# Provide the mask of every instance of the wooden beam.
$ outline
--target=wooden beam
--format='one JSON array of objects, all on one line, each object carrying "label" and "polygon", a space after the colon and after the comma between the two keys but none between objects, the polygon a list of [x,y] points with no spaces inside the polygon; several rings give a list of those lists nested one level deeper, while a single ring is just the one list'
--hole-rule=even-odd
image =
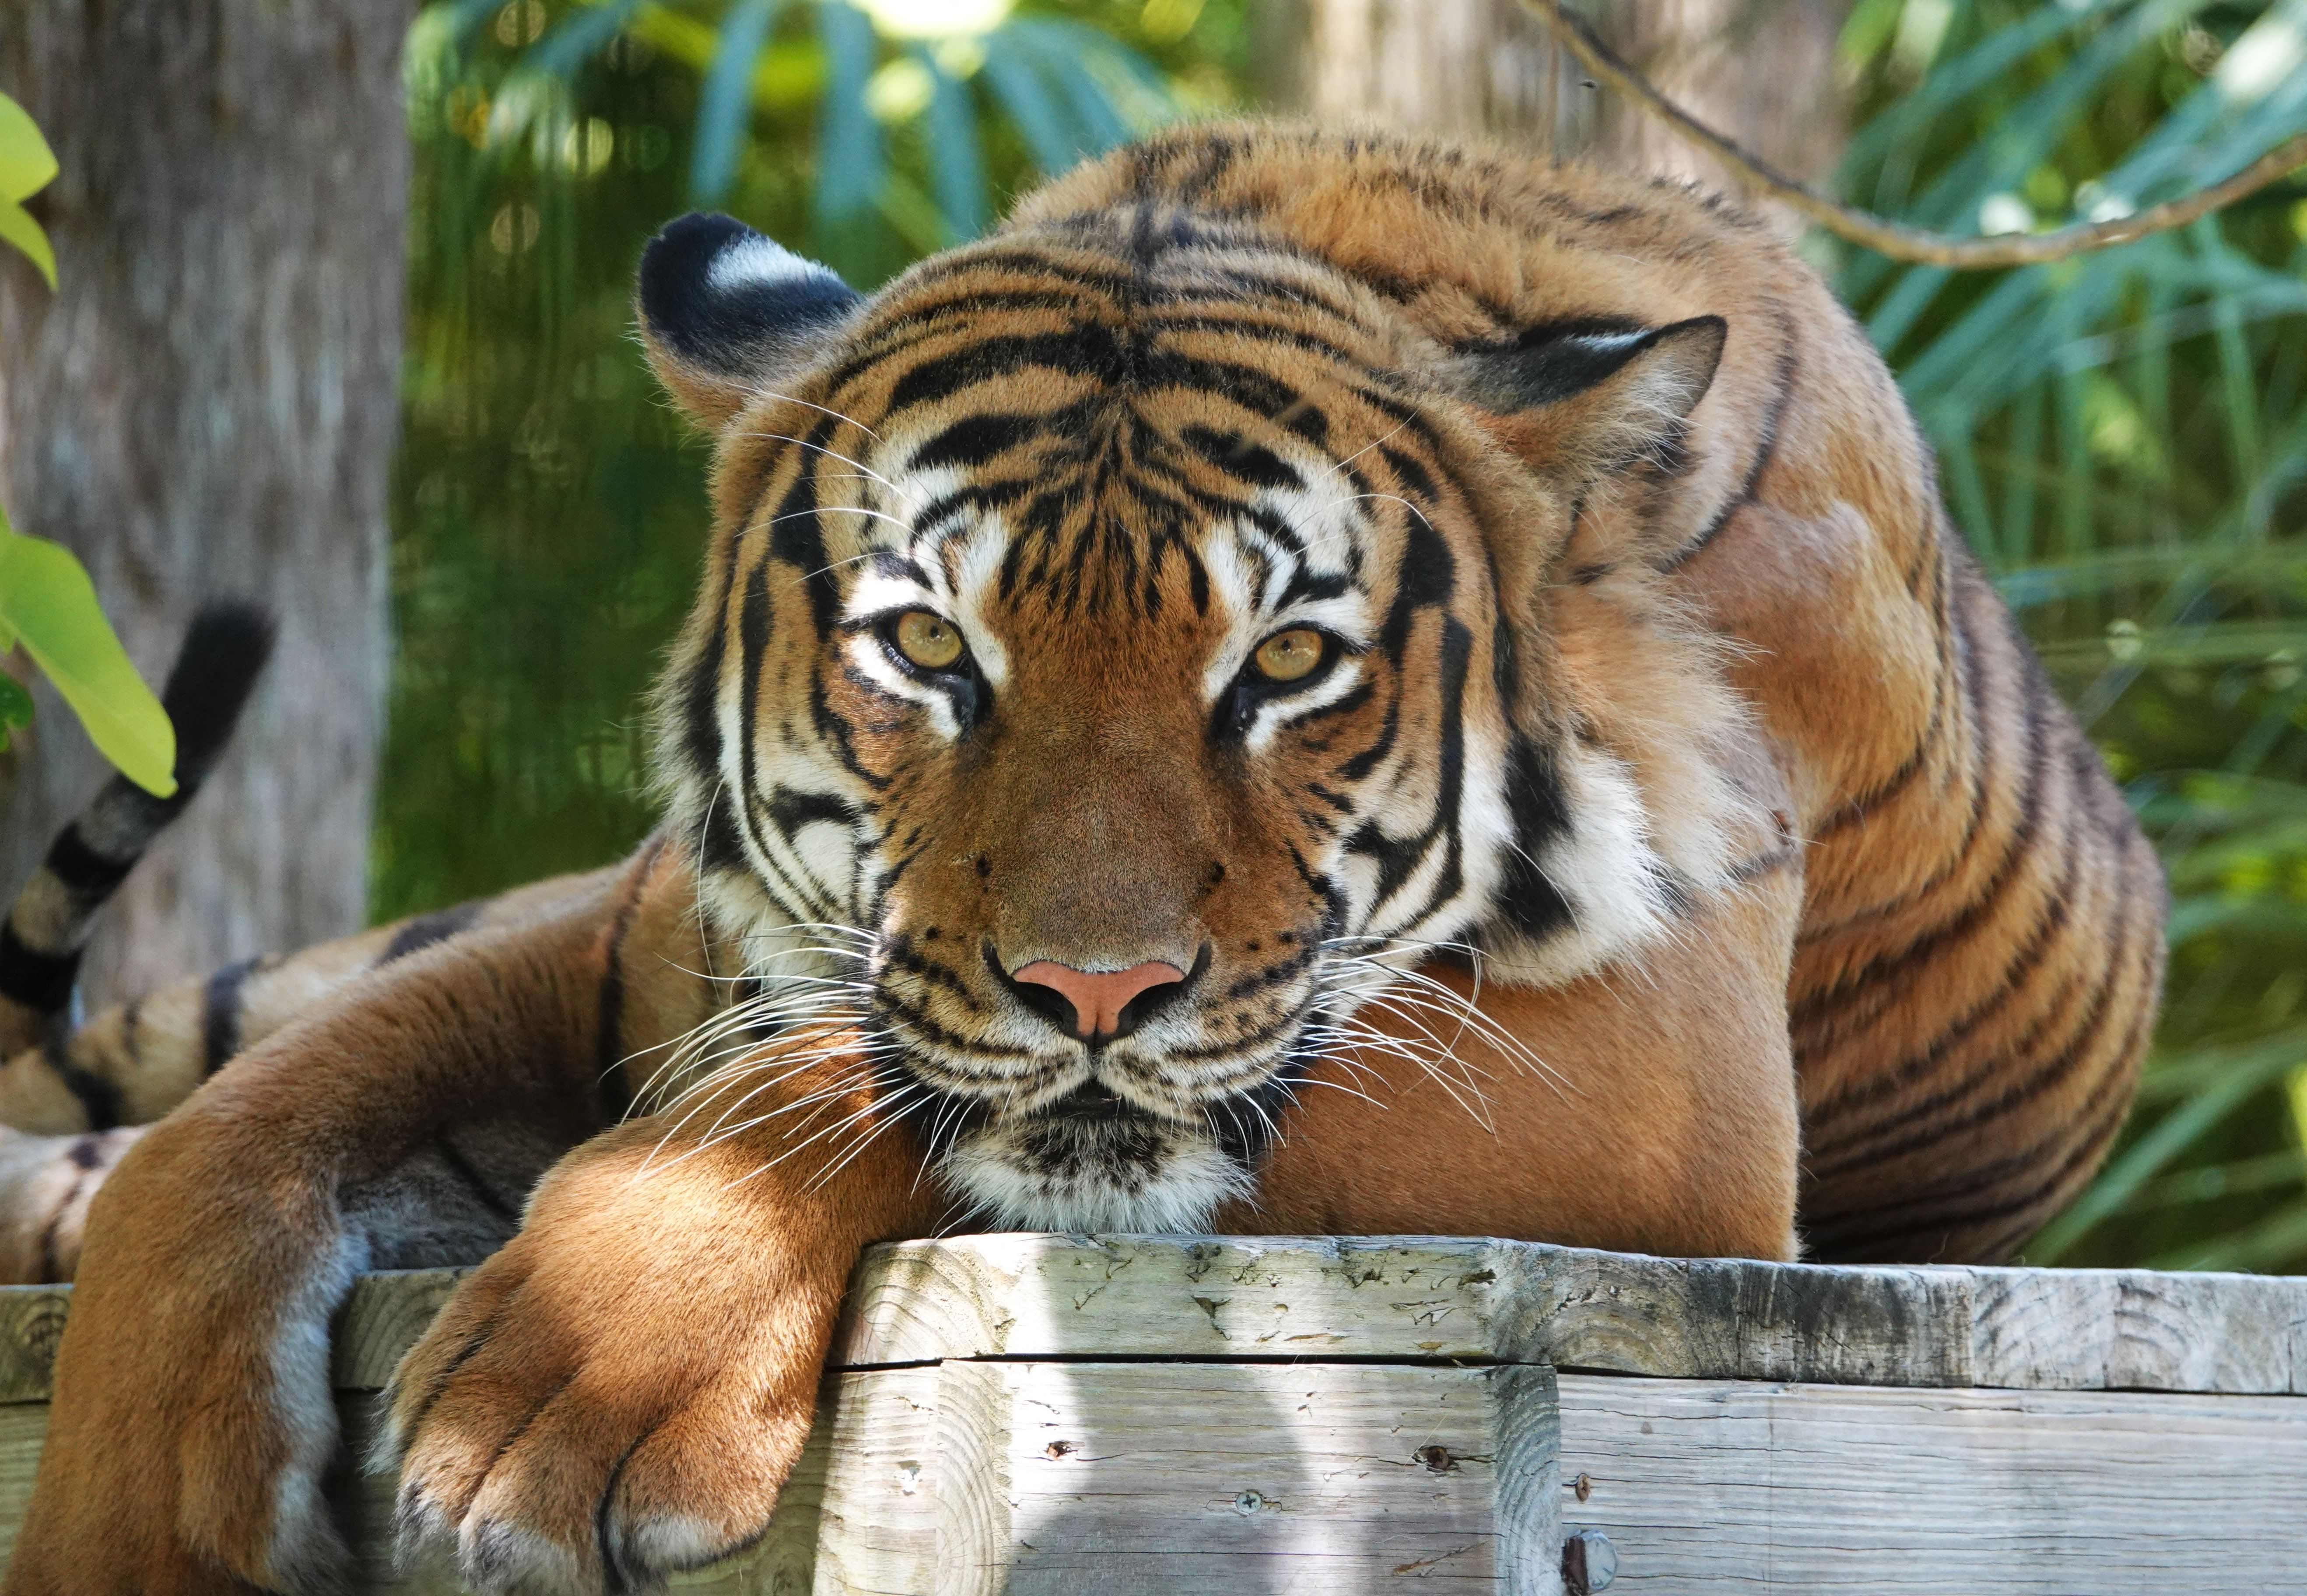
[{"label": "wooden beam", "polygon": [[1664,1377],[1924,1386],[2307,1394],[2307,1279],[2204,1274],[1903,1266],[1850,1267],[1659,1258],[1516,1242],[1424,1238],[1155,1238],[995,1235],[877,1247],[861,1265],[835,1350],[837,1365],[861,1367],[943,1359],[1136,1353],[1195,1357],[1484,1358]]},{"label": "wooden beam", "polygon": [[1724,1591],[1899,1592],[1900,1596],[2167,1596],[2168,1592],[2295,1592],[2307,1567],[2307,1403],[2293,1397],[1805,1386],[1565,1374],[1559,1377],[1565,1525],[1602,1529],[1619,1553],[1618,1590],[1650,1596],[1717,1596]]},{"label": "wooden beam", "polygon": [[[2307,1395],[2307,1279],[2213,1274],[1964,1267],[1848,1267],[1650,1257],[1507,1241],[1426,1238],[1108,1238],[1004,1234],[879,1246],[858,1266],[831,1365],[865,1368],[958,1359],[1146,1355],[1231,1359],[1472,1359],[1673,1377],[2074,1390],[2120,1389]],[[460,1275],[442,1269],[364,1277],[339,1324],[336,1378],[347,1389],[378,1389]],[[70,1307],[68,1287],[0,1287],[0,1403],[46,1401],[54,1351]]]},{"label": "wooden beam", "polygon": [[[997,1592],[1378,1592],[1428,1583],[1522,1596],[1556,1596],[1564,1526],[1608,1534],[1624,1589],[2063,1592],[2290,1588],[2307,1554],[2307,1280],[2135,1272],[1826,1267],[1641,1257],[1491,1240],[1415,1238],[1102,1238],[1001,1235],[876,1248],[854,1278],[817,1423],[767,1537],[740,1557],[679,1582],[690,1593],[790,1591],[992,1596]],[[0,1289],[0,1557],[29,1498],[68,1289]],[[459,1277],[436,1271],[363,1278],[338,1325],[335,1372],[349,1445],[369,1438],[377,1390]],[[368,1477],[349,1501],[364,1592],[441,1596],[458,1588],[443,1571],[391,1566],[390,1480]]]}]

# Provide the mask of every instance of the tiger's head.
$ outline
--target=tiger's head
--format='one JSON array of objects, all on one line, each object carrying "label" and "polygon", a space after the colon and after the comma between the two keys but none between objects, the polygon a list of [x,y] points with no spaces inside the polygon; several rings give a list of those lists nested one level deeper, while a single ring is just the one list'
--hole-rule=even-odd
[{"label": "tiger's head", "polygon": [[742,940],[763,1023],[845,1004],[861,1018],[879,1092],[918,1127],[943,1177],[996,1223],[1037,1228],[1190,1230],[1248,1182],[1292,1095],[1358,1035],[1355,1010],[1438,957],[1480,957],[1490,979],[1563,982],[1635,951],[1725,877],[1727,817],[1744,802],[1720,751],[1742,721],[1712,643],[1664,595],[1648,547],[1726,341],[1725,322],[1585,317],[1445,345],[1371,286],[1238,222],[1148,205],[1021,227],[925,262],[870,296],[726,218],[693,215],[665,228],[644,258],[638,298],[646,348],[670,392],[715,437],[716,530],[703,588],[656,699],[670,827],[692,847],[705,901],[724,935]]}]

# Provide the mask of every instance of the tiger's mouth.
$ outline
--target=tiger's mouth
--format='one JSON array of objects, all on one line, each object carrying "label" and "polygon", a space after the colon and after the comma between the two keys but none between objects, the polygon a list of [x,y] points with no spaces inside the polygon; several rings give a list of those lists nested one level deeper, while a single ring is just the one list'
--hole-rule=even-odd
[{"label": "tiger's mouth", "polygon": [[[888,933],[867,971],[884,1095],[914,1128],[926,1167],[982,1219],[1002,1228],[1152,1231],[1205,1230],[1224,1201],[1248,1193],[1301,1088],[1354,1037],[1348,1016],[1360,1000],[1364,939],[1325,939],[1316,927],[1286,925],[1282,931],[1236,932],[1219,951],[1205,936],[1160,949],[1180,976],[1132,1002],[1102,1000],[1098,1024],[1083,1023],[1081,1001],[1061,1008],[1016,968],[1034,969],[1028,956],[998,957],[991,940]],[[1127,960],[1083,961],[1093,982]],[[977,956],[965,964],[940,952],[958,941]]]},{"label": "tiger's mouth", "polygon": [[1219,1204],[1251,1188],[1251,1157],[1210,1125],[1159,1115],[1132,1102],[1093,1077],[1069,1094],[1033,1111],[1002,1116],[986,1112],[956,1127],[934,1155],[944,1178],[995,1223],[1023,1229],[1101,1231],[1178,1231],[1205,1229]]},{"label": "tiger's mouth", "polygon": [[910,1111],[924,1139],[927,1162],[980,1216],[1001,1228],[1081,1231],[1176,1232],[1205,1230],[1222,1201],[1248,1193],[1290,1088],[1288,1066],[1256,1068],[1255,1084],[1189,1103],[1150,1106],[1137,1096],[1128,1071],[1103,1068],[1093,1057],[1065,1073],[1066,1084],[1024,1104],[940,1092]]}]

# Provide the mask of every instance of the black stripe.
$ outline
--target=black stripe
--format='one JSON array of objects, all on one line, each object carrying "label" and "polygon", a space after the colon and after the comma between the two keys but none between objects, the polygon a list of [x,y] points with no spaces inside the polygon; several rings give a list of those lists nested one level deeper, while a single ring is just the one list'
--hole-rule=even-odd
[{"label": "black stripe", "polygon": [[[1952,1203],[1984,1195],[1991,1186],[2022,1169],[2039,1166],[2041,1159],[2068,1133],[2065,1126],[2020,1154],[1998,1162],[1992,1175],[1972,1180],[1959,1191],[1934,1193],[1837,1216],[1840,1222],[1811,1236],[1814,1255],[1820,1262],[1935,1261],[1957,1231],[2017,1218],[2022,1222],[2012,1228],[2029,1231],[2047,1219],[2072,1182],[2098,1162],[2130,1113],[2130,1094],[2125,1091],[2098,1104],[2082,1136],[2056,1166],[2017,1196],[1991,1198],[1970,1207],[1925,1207],[1929,1203]],[[1889,1228],[1866,1225],[1864,1221],[1910,1213],[1920,1206],[1926,1210]],[[2150,1006],[2134,1024],[2126,1041],[2125,1053],[2139,1043]],[[1935,1235],[1938,1243],[1927,1257],[1914,1240]],[[1981,1259],[1989,1257],[1981,1249],[1973,1249]]]},{"label": "black stripe", "polygon": [[204,1075],[212,1075],[240,1051],[245,982],[261,962],[256,957],[227,966],[214,973],[204,985],[202,1024]]},{"label": "black stripe", "polygon": [[1571,829],[1573,822],[1553,750],[1517,734],[1508,751],[1505,795],[1513,832],[1513,845],[1505,861],[1494,906],[1510,926],[1531,940],[1543,940],[1571,924],[1574,916],[1567,898],[1536,862],[1550,845]]},{"label": "black stripe", "polygon": [[1917,975],[1949,946],[1962,942],[1989,924],[2013,887],[2030,874],[2025,868],[2036,855],[2035,842],[2044,818],[2047,765],[2044,744],[2046,708],[2040,695],[2029,695],[2026,776],[2020,809],[1993,875],[1961,909],[1925,929],[1896,951],[1879,955],[1829,988],[1807,994],[1795,1008],[1790,1023],[1801,1028],[1814,1024],[1828,1008],[1857,991]]},{"label": "black stripe", "polygon": [[59,834],[48,851],[44,864],[75,898],[87,905],[101,902],[116,889],[137,862],[135,854],[121,859],[99,853],[87,843],[77,821]]},{"label": "black stripe", "polygon": [[[1970,796],[1965,832],[1950,859],[1922,884],[1829,922],[1805,923],[1797,933],[1797,946],[1807,946],[1866,922],[1880,922],[1918,905],[1962,873],[1987,831],[1986,821],[2000,771],[1988,724],[1986,659],[1978,653],[1972,632],[1960,615],[1947,632],[1955,643],[1970,737]],[[2028,695],[2022,677],[2019,693],[2027,738],[2020,750],[2023,757],[2036,751],[2040,731],[2042,699]],[[1821,830],[1821,837],[1848,823],[1843,815],[1864,816],[1846,807]],[[1935,729],[1943,719],[1934,712],[1933,725]]]},{"label": "black stripe", "polygon": [[80,1171],[67,1193],[56,1203],[40,1233],[39,1277],[33,1283],[63,1283],[64,1276],[56,1251],[56,1241],[64,1218],[85,1189],[90,1173],[99,1167],[103,1160],[95,1135],[76,1137],[67,1152],[67,1160]]},{"label": "black stripe", "polygon": [[122,1105],[118,1087],[112,1082],[78,1065],[61,1046],[43,1045],[42,1059],[81,1104],[90,1131],[110,1130],[122,1124]]},{"label": "black stripe", "polygon": [[[1837,1171],[1862,1163],[1878,1164],[1960,1137],[2030,1103],[2061,1085],[2096,1050],[2117,1002],[2135,985],[2130,962],[2132,925],[2128,922],[2085,1001],[2084,1014],[2057,1053],[1984,1101],[1968,1101],[1974,1093],[1994,1085],[2000,1069],[1990,1068],[1953,1091],[1938,1094],[1869,1131],[1855,1149],[1846,1142],[1838,1150]],[[2034,1048],[2042,1039],[2037,1029],[1998,1065],[2031,1059]],[[1931,1119],[1932,1114],[1961,1105],[1964,1111],[1949,1118]],[[1881,1139],[1902,1128],[1908,1133],[1884,1146]],[[2072,982],[2063,985],[2059,1000],[2063,1005]]]},{"label": "black stripe", "polygon": [[484,905],[478,900],[410,919],[397,931],[378,962],[381,966],[450,939],[472,926],[479,917]]},{"label": "black stripe", "polygon": [[1662,562],[1659,569],[1670,573],[1709,547],[1739,511],[1756,499],[1762,479],[1774,458],[1784,417],[1789,407],[1801,359],[1795,342],[1796,324],[1780,306],[1775,314],[1782,343],[1774,377],[1775,388],[1771,407],[1764,419],[1754,457],[1738,489],[1695,538]]},{"label": "black stripe", "polygon": [[60,1013],[68,1007],[81,962],[82,950],[76,948],[64,954],[44,952],[29,947],[18,935],[12,922],[0,926],[0,995],[44,1014]]},{"label": "black stripe", "polygon": [[[1890,1072],[1847,1086],[1813,1109],[1810,1120],[1815,1128],[1851,1110],[1880,1106],[1933,1075],[1952,1051],[2003,1010],[2028,983],[2068,925],[2084,864],[2086,826],[2069,824],[2057,880],[2048,895],[2047,905],[2015,956],[2008,961],[1996,989],[1946,1025],[1920,1051],[1909,1055]],[[1891,1120],[1874,1124],[1855,1133],[1845,1127],[1831,1145],[1847,1147],[1853,1135],[1874,1136],[1918,1111],[1911,1107],[1900,1110]],[[1966,1094],[1985,1077],[2001,1067],[2001,1059],[1991,1060],[1953,1091]],[[2052,1001],[2062,1003],[2077,978],[2070,974]],[[2036,1039],[2030,1032],[2027,1046]]]}]

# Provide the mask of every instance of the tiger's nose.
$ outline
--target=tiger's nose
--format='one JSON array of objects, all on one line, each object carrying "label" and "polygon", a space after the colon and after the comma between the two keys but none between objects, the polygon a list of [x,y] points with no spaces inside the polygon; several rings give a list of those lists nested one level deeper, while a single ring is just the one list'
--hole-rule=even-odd
[{"label": "tiger's nose", "polygon": [[1128,1034],[1154,1005],[1140,1000],[1148,993],[1185,982],[1188,973],[1166,962],[1148,961],[1118,972],[1085,972],[1053,961],[1041,960],[1021,966],[1012,976],[1024,998],[1036,1008],[1062,1022],[1069,1014],[1073,1034],[1085,1041],[1104,1041]]}]

